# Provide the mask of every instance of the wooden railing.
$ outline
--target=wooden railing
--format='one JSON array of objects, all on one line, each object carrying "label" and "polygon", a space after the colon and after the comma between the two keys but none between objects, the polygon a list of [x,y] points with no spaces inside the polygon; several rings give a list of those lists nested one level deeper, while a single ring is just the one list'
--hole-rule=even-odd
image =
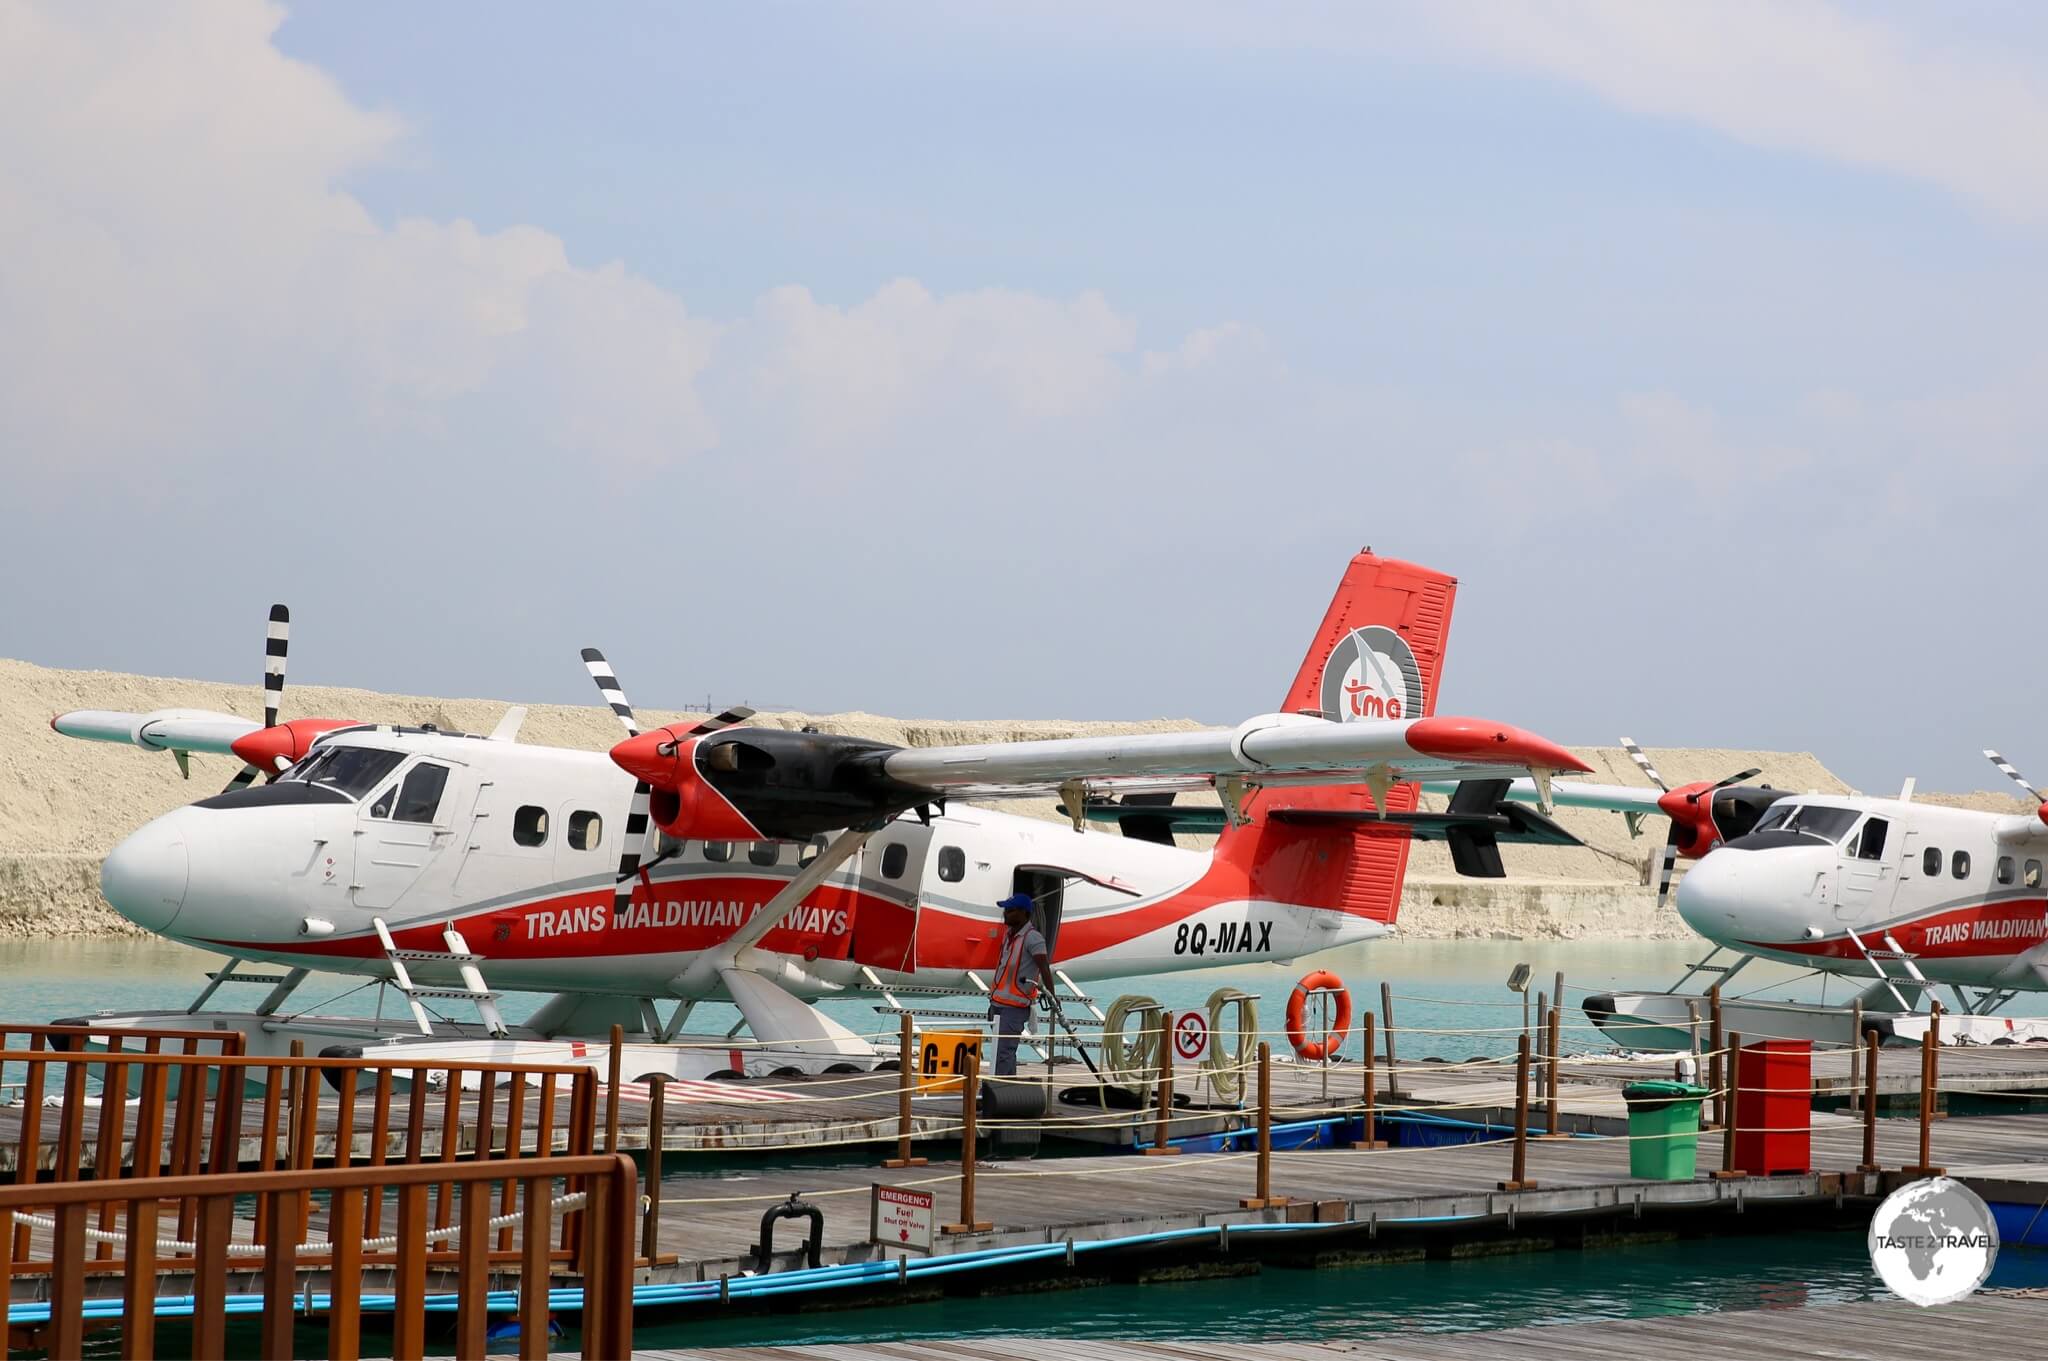
[{"label": "wooden railing", "polygon": [[[15,1187],[32,1203],[55,1184],[81,1183],[97,1208],[96,1228],[111,1236],[128,1179],[191,1178],[236,1173],[247,1160],[259,1171],[309,1172],[322,1160],[336,1168],[423,1165],[434,1170],[431,1227],[447,1228],[455,1212],[452,1169],[461,1154],[487,1161],[551,1155],[559,1138],[569,1157],[596,1153],[596,1075],[587,1067],[430,1059],[348,1059],[156,1052],[154,1035],[138,1050],[32,1049],[0,1052],[0,1064],[25,1073],[16,1156]],[[282,1212],[294,1243],[300,1242],[311,1214],[311,1193],[301,1190],[279,1211],[265,1190],[256,1207],[257,1242],[269,1239]],[[27,1227],[0,1230],[0,1280],[51,1269],[32,1255]],[[185,1194],[166,1209],[165,1223],[180,1241],[193,1241],[201,1210],[199,1197]],[[128,1270],[111,1237],[95,1236],[87,1270],[112,1273]],[[244,1087],[253,1078],[262,1080],[260,1118],[252,1137],[245,1129]],[[579,1226],[572,1213],[563,1226],[560,1256],[579,1259]],[[61,1089],[54,1140],[46,1140],[45,1089]],[[373,1239],[382,1233],[383,1202],[370,1200],[366,1230]],[[321,1155],[318,1124],[323,1109],[332,1113],[331,1150]],[[426,1145],[431,1107],[437,1107],[439,1144],[430,1163]],[[497,1258],[514,1260],[510,1225],[497,1233]],[[368,1121],[358,1120],[359,1092],[370,1097]],[[500,1215],[512,1210],[512,1187],[503,1187]],[[404,1101],[402,1130],[394,1128],[394,1101]],[[98,1076],[98,1105],[88,1105],[88,1086]],[[360,1160],[353,1151],[360,1131],[368,1147]],[[321,1088],[331,1083],[336,1096],[323,1102]]]},{"label": "wooden railing", "polygon": [[[519,1344],[521,1357],[546,1357],[555,1181],[581,1188],[586,1203],[561,1214],[565,1235],[574,1224],[584,1284],[581,1339],[584,1357],[615,1358],[630,1356],[637,1174],[630,1158],[615,1154],[498,1160],[454,1166],[423,1163],[126,1179],[111,1203],[106,1183],[85,1181],[0,1188],[0,1255],[13,1240],[12,1221],[22,1212],[47,1211],[53,1219],[49,1322],[34,1341],[54,1356],[82,1355],[92,1217],[110,1203],[124,1211],[122,1355],[138,1359],[154,1355],[156,1276],[160,1269],[182,1267],[192,1272],[191,1355],[224,1355],[231,1247],[244,1247],[261,1266],[261,1355],[289,1359],[298,1306],[297,1267],[316,1256],[329,1272],[328,1357],[346,1361],[359,1357],[364,1263],[382,1257],[394,1263],[391,1356],[414,1359],[424,1355],[428,1266],[437,1259],[453,1259],[457,1356],[485,1356],[493,1205],[519,1204]],[[436,1184],[461,1187],[456,1249],[437,1251],[429,1245],[429,1188]],[[165,1202],[196,1206],[196,1236],[182,1260],[159,1258],[160,1209]],[[365,1205],[380,1205],[388,1192],[396,1194],[396,1246],[385,1254],[365,1250]],[[330,1194],[326,1244],[305,1246],[301,1208],[319,1190]],[[259,1245],[234,1242],[236,1198],[254,1196],[260,1207],[255,1227],[268,1240]]]}]

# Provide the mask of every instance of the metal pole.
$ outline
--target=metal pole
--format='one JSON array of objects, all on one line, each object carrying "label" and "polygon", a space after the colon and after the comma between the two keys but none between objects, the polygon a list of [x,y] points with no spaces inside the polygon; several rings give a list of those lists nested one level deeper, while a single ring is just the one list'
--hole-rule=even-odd
[{"label": "metal pole", "polygon": [[1852,1027],[1850,1047],[1850,1066],[1851,1110],[1859,1109],[1862,1096],[1861,1072],[1863,1024],[1863,1007],[1859,996],[1854,1002],[1852,1009]]},{"label": "metal pole", "polygon": [[1398,1073],[1395,1049],[1395,1024],[1390,983],[1383,981],[1381,985],[1382,1015],[1387,1073],[1387,1096],[1392,1100],[1402,1100],[1406,1096],[1398,1087]]},{"label": "metal pole", "polygon": [[1722,1169],[1713,1175],[1720,1180],[1741,1178],[1748,1175],[1737,1168],[1736,1153],[1737,1123],[1741,1117],[1740,1097],[1742,1036],[1732,1031],[1727,1038],[1727,1069],[1730,1092],[1725,1108],[1727,1117],[1721,1129],[1723,1148]]},{"label": "metal pole", "polygon": [[1550,1013],[1548,1047],[1548,1074],[1546,1084],[1547,1105],[1546,1120],[1546,1137],[1555,1138],[1563,1137],[1560,1128],[1560,1101],[1558,1089],[1560,1060],[1561,1009],[1554,1001]]},{"label": "metal pole", "polygon": [[605,1153],[614,1153],[618,1151],[620,1085],[622,1073],[623,1026],[614,1022],[610,1032],[607,1080]]},{"label": "metal pole", "polygon": [[1709,1035],[1709,1085],[1713,1093],[1711,1128],[1726,1130],[1728,1123],[1728,1105],[1722,1077],[1727,1067],[1724,1063],[1724,1036],[1719,983],[1710,988],[1708,993],[1710,1026]]},{"label": "metal pole", "polygon": [[897,1157],[883,1161],[884,1168],[900,1168],[925,1165],[926,1159],[912,1156],[912,1097],[917,1069],[913,1016],[906,1012],[900,1017],[898,1117],[899,1128]]},{"label": "metal pole", "polygon": [[974,1203],[977,1142],[977,1101],[980,1082],[978,1054],[970,1051],[967,1057],[967,1066],[962,1078],[962,1125],[961,1142],[960,1221],[943,1226],[942,1232],[951,1235],[989,1231],[994,1227],[991,1221],[976,1221]]},{"label": "metal pole", "polygon": [[1861,1095],[1863,1118],[1863,1157],[1857,1171],[1867,1174],[1874,1174],[1880,1170],[1876,1154],[1877,1128],[1877,1109],[1876,1090],[1878,1073],[1879,1037],[1877,1030],[1873,1028],[1864,1033],[1865,1067],[1868,1082]]},{"label": "metal pole", "polygon": [[1533,1035],[1532,1054],[1533,1065],[1532,1072],[1533,1094],[1540,1100],[1544,1078],[1543,1055],[1544,1033],[1550,1008],[1549,998],[1545,992],[1538,990],[1535,1012],[1536,1027]]},{"label": "metal pole", "polygon": [[1328,1103],[1329,1071],[1332,1046],[1330,1042],[1330,1020],[1331,994],[1325,990],[1319,992],[1319,1012],[1321,1027],[1320,1038],[1323,1050],[1319,1064],[1321,1071],[1321,1098],[1326,1108]]},{"label": "metal pole", "polygon": [[1529,1036],[1519,1036],[1516,1069],[1516,1113],[1511,1178],[1498,1184],[1498,1190],[1509,1191],[1534,1190],[1537,1184],[1526,1177],[1526,1163],[1531,1057]]}]

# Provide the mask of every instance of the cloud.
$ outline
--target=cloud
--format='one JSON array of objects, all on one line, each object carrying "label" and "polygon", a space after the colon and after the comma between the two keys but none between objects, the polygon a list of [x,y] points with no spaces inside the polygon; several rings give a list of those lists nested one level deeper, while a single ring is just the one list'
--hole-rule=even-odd
[{"label": "cloud", "polygon": [[2010,219],[2037,224],[2048,219],[2048,80],[2004,50],[1953,42],[1828,4],[1732,0],[1710,5],[1641,3],[1637,0],[1535,0],[1517,5],[1470,0],[1429,0],[1416,11],[1448,54],[1577,83],[1627,110],[1698,123],[1754,145],[1786,149],[1898,174],[1943,187]]}]

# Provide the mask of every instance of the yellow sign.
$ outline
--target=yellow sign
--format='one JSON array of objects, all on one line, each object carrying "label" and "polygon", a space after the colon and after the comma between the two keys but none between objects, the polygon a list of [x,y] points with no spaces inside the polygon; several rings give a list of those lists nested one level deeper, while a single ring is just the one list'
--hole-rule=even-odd
[{"label": "yellow sign", "polygon": [[918,1089],[923,1092],[940,1092],[957,1091],[970,1054],[980,1060],[983,1040],[982,1031],[969,1032],[927,1032],[920,1037]]}]

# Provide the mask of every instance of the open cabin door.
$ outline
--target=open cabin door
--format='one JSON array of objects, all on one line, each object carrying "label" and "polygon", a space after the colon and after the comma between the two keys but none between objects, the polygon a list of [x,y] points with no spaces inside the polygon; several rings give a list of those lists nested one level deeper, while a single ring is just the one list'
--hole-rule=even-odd
[{"label": "open cabin door", "polygon": [[1071,873],[1048,866],[1023,865],[1016,868],[1013,874],[1012,893],[1024,893],[1033,899],[1032,921],[1046,941],[1048,961],[1058,961],[1058,937],[1064,904],[1065,884]]}]

